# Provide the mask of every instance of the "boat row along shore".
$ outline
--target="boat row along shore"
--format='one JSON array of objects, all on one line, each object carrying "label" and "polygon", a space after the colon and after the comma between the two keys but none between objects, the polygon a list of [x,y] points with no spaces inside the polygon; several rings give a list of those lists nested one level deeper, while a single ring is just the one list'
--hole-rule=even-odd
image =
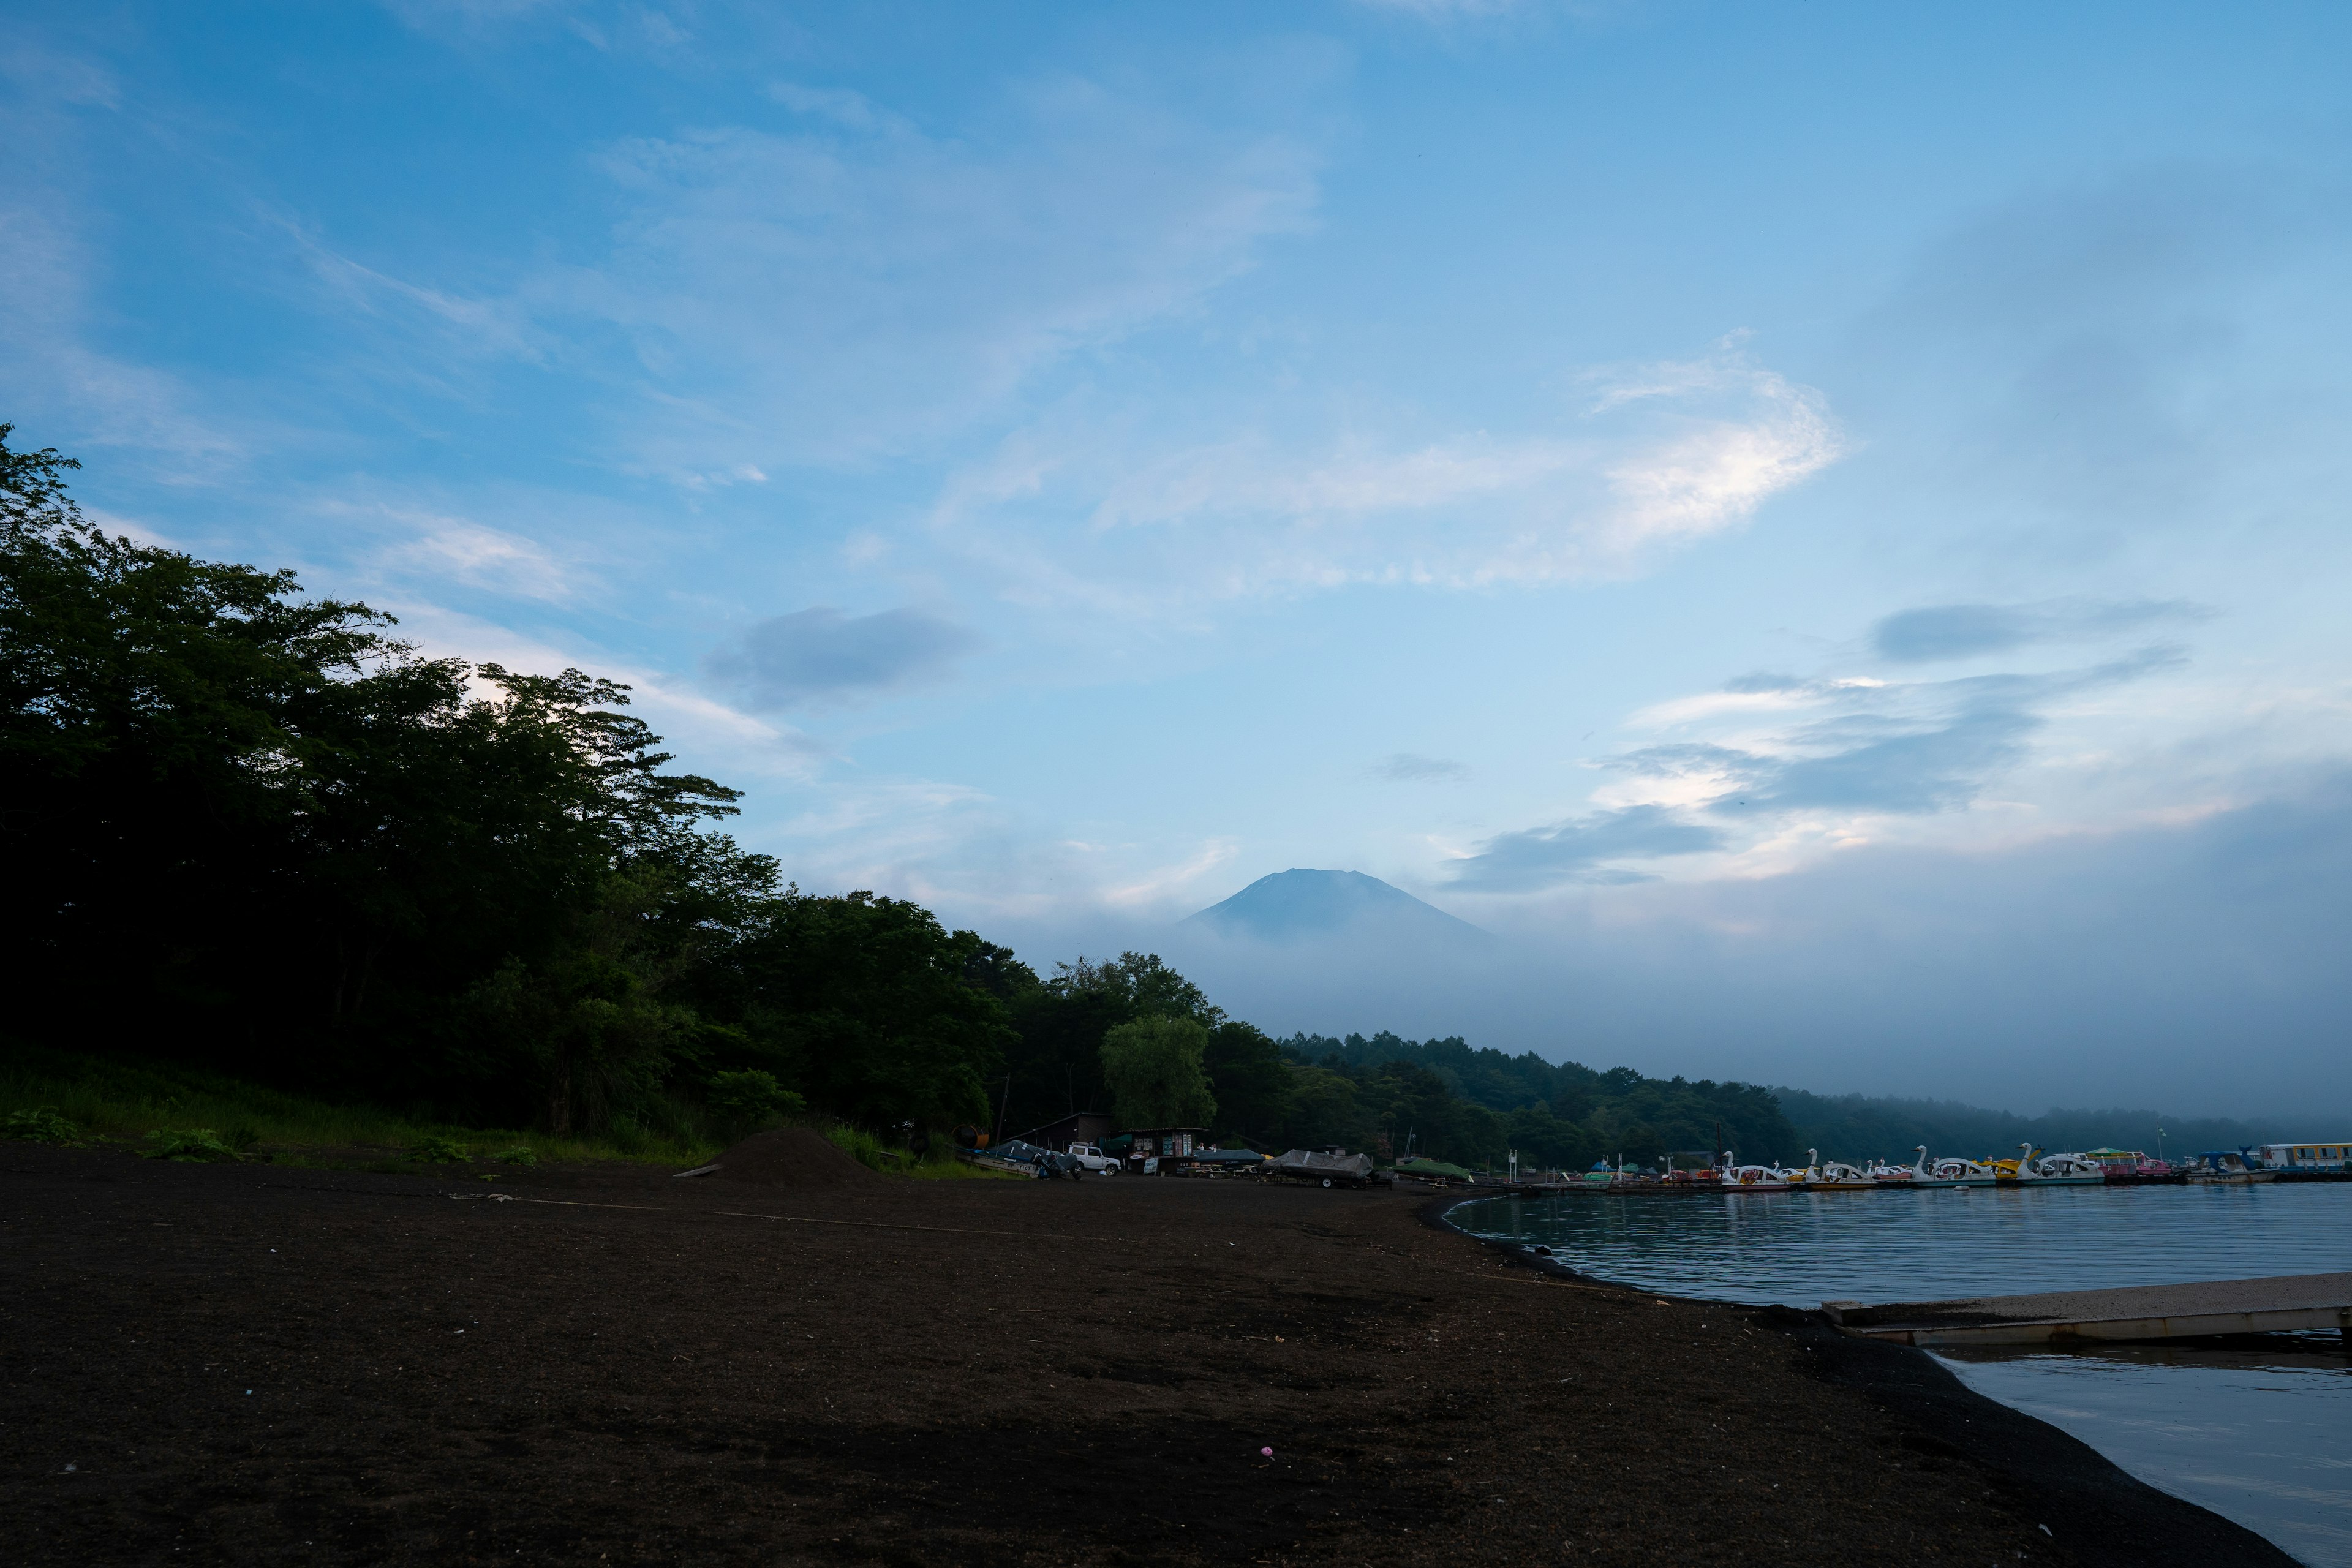
[{"label": "boat row along shore", "polygon": [[2025,1188],[2205,1184],[2242,1184],[2305,1181],[2352,1181],[2352,1143],[2284,1144],[2208,1152],[2177,1161],[2151,1157],[2143,1152],[2105,1148],[2075,1152],[2045,1153],[2028,1142],[2007,1159],[1932,1158],[1922,1145],[1908,1166],[1880,1160],[1863,1164],[1823,1159],[1812,1149],[1801,1167],[1741,1162],[1733,1152],[1693,1156],[1660,1156],[1657,1167],[1628,1167],[1623,1161],[1600,1163],[1579,1177],[1564,1173],[1536,1173],[1516,1169],[1508,1184],[1520,1191],[1606,1193],[1633,1191],[1743,1194],[1908,1191],[1988,1187]]}]

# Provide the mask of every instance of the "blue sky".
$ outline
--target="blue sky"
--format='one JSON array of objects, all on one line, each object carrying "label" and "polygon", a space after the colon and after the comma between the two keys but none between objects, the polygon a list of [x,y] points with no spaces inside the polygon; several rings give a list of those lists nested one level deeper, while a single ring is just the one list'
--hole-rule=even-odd
[{"label": "blue sky", "polygon": [[2321,1101],[2343,1109],[2345,789],[2352,702],[2347,583],[2352,180],[2341,8],[1423,3],[1093,8],[397,0],[386,5],[6,5],[0,212],[0,418],[87,461],[79,493],[119,526],[201,552],[299,567],[307,583],[390,608],[426,650],[622,678],[687,761],[749,791],[739,832],[806,886],[912,895],[1039,960],[1160,941],[1172,920],[1290,865],[1367,870],[1507,936],[1514,967],[1391,985],[1199,955],[1237,1008],[1276,1027],[1434,1029],[1605,1063],[2028,1104],[2157,1094],[2224,1111]]}]

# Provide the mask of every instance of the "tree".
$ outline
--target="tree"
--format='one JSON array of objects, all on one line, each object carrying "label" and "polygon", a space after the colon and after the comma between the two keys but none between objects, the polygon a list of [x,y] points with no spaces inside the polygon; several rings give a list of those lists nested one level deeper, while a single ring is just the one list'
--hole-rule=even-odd
[{"label": "tree", "polygon": [[1284,1062],[1277,1043],[1254,1026],[1237,1021],[1220,1024],[1208,1032],[1203,1061],[1217,1108],[1213,1127],[1221,1134],[1236,1134],[1260,1143],[1279,1140],[1291,1100],[1292,1069]]},{"label": "tree", "polygon": [[1136,1019],[1107,1031],[1100,1047],[1104,1071],[1122,1121],[1130,1127],[1207,1127],[1218,1110],[1202,1064],[1210,1031],[1195,1019],[1154,1016]]},{"label": "tree", "polygon": [[1310,1149],[1342,1147],[1362,1150],[1372,1146],[1380,1134],[1363,1117],[1353,1081],[1343,1072],[1327,1066],[1300,1065],[1292,1067],[1288,1100],[1283,1123],[1284,1141],[1288,1146]]},{"label": "tree", "polygon": [[[0,820],[21,940],[0,951],[26,1033],[190,1058],[267,1076],[471,1113],[596,1119],[661,1080],[699,1026],[660,994],[774,877],[774,867],[693,826],[732,811],[733,790],[676,773],[619,686],[571,669],[549,678],[420,657],[365,605],[304,596],[293,574],[218,563],[107,534],[83,519],[64,489],[69,458],[9,450],[0,426]],[[576,1068],[592,1086],[584,1101],[558,1086]]]},{"label": "tree", "polygon": [[[1101,1047],[1107,1032],[1119,1024],[1149,1016],[1186,1017],[1212,1029],[1225,1020],[1200,989],[1154,955],[1129,952],[1111,961],[1078,960],[1056,965],[1055,974],[1040,983],[1025,966],[1013,965],[1011,1003],[1017,1038],[1006,1059],[1012,1083],[1005,1113],[1008,1130],[1026,1129],[1077,1111],[1108,1110],[1112,1093],[1104,1078]],[[1001,960],[986,959],[980,969],[985,984],[1003,966]]]},{"label": "tree", "polygon": [[863,891],[835,897],[803,894],[795,887],[765,903],[750,931],[733,947],[715,984],[714,1011],[740,1017],[747,1065],[770,1068],[818,1108],[870,1126],[912,1119],[935,1127],[985,1118],[985,1079],[996,1070],[1012,1037],[1005,1007],[993,994],[964,978],[983,943],[972,931],[947,932],[923,906]]}]

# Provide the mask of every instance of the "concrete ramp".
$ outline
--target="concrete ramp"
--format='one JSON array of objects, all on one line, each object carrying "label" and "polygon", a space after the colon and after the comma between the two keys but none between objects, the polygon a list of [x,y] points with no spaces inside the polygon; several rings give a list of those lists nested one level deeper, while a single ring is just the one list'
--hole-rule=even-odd
[{"label": "concrete ramp", "polygon": [[1930,1302],[1867,1305],[1853,1301],[1824,1301],[1823,1310],[1844,1333],[1916,1345],[2019,1344],[2073,1341],[2148,1341],[2308,1330],[2338,1330],[2352,1349],[2352,1272],[2082,1291],[2068,1291]]}]

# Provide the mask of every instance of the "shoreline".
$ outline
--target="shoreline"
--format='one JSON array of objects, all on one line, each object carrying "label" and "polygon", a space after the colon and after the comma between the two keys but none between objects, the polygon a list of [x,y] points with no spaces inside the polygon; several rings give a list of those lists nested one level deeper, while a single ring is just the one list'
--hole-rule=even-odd
[{"label": "shoreline", "polygon": [[1955,1565],[2118,1563],[2114,1509],[2178,1521],[2136,1565],[2210,1564],[2218,1541],[2250,1563],[2287,1561],[2257,1538],[2091,1459],[2076,1493],[2012,1484],[1983,1451],[2049,1428],[1892,1363],[1863,1365],[1756,1310],[1655,1298],[1519,1268],[1406,1194],[1123,1177],[1072,1184],[859,1182],[824,1193],[607,1168],[550,1169],[490,1189],[457,1170],[396,1174],[152,1163],[116,1153],[0,1145],[0,1468],[21,1563],[972,1564],[1654,1563],[1661,1555],[1815,1568],[1823,1553]]},{"label": "shoreline", "polygon": [[[2295,1560],[2266,1538],[2203,1507],[2142,1481],[2064,1430],[1970,1389],[1924,1349],[1842,1333],[1819,1309],[1707,1302],[1748,1310],[1793,1340],[1824,1383],[1853,1391],[1903,1424],[1910,1441],[1969,1459],[1997,1481],[2013,1505],[2075,1542],[2096,1542],[2079,1560],[2121,1567],[2168,1560],[2170,1553],[2237,1553],[2231,1560],[2293,1563]],[[1512,1266],[1530,1268],[1571,1285],[1696,1304],[1706,1300],[1648,1290],[1578,1269],[1554,1256],[1529,1252],[1523,1245],[1465,1230],[1449,1217],[1454,1209],[1482,1199],[1474,1196],[1423,1204],[1420,1217],[1497,1252]]]}]

